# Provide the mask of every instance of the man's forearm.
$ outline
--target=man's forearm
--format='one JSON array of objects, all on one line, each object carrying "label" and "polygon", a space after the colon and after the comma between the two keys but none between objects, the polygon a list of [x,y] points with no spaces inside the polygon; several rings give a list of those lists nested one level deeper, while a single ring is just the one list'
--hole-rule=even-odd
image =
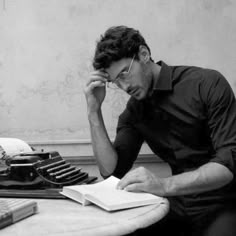
[{"label": "man's forearm", "polygon": [[213,163],[208,163],[193,171],[188,172],[173,176],[163,179],[163,187],[164,191],[163,195],[168,196],[173,196],[190,194],[199,193],[216,189],[220,188],[229,183],[233,179],[233,175],[228,168],[220,164],[211,162]]},{"label": "man's forearm", "polygon": [[107,176],[111,174],[114,170],[116,166],[117,162],[117,155],[108,136],[104,123],[101,111],[100,111],[96,113],[92,113],[88,114],[89,121],[90,125],[91,137],[92,141],[93,151],[97,161],[98,166],[102,175]]}]

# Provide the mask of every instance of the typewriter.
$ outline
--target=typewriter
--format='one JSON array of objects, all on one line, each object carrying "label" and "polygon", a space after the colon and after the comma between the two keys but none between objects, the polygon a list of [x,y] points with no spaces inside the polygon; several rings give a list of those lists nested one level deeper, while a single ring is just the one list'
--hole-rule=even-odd
[{"label": "typewriter", "polygon": [[41,152],[34,151],[27,153],[23,153],[12,156],[5,159],[6,168],[0,169],[0,196],[9,196],[9,192],[16,196],[24,194],[24,198],[28,194],[33,197],[33,193],[43,193],[38,195],[37,196],[49,195],[56,192],[51,190],[56,190],[57,194],[62,187],[67,185],[86,184],[96,181],[97,177],[89,176],[88,173],[82,171],[82,169],[71,165],[70,163],[65,161],[56,151],[52,152]]}]

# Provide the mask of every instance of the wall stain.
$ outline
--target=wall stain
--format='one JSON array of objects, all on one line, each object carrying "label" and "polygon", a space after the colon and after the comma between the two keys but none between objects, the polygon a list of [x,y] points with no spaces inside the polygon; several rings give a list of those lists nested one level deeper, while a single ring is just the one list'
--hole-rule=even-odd
[{"label": "wall stain", "polygon": [[231,0],[214,0],[216,1],[208,0],[203,0],[202,3],[203,8],[207,11],[213,11],[220,12],[224,10],[222,9],[229,7],[233,4]]}]

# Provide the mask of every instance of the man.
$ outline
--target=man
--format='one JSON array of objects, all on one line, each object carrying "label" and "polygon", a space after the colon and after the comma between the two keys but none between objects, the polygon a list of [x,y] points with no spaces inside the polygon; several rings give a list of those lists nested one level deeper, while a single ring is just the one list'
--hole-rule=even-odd
[{"label": "man", "polygon": [[[93,64],[95,71],[91,73],[85,89],[93,149],[102,176],[114,175],[121,178],[118,188],[130,191],[140,191],[147,192],[168,198],[170,202],[170,212],[164,219],[149,229],[145,229],[143,233],[163,235],[178,235],[178,231],[186,235],[211,235],[217,236],[236,235],[236,210],[232,204],[235,199],[236,188],[235,179],[236,139],[236,101],[232,90],[224,77],[217,71],[197,67],[183,66],[169,66],[163,62],[154,63],[151,57],[151,52],[143,37],[137,30],[123,26],[116,26],[108,29],[97,43]],[[101,108],[106,92],[106,85],[119,87],[130,95],[126,108],[119,118],[116,137],[113,145],[108,136],[103,119]],[[141,167],[130,171],[144,141],[148,144],[153,152],[169,164],[172,170],[172,176],[165,178],[158,177],[145,168]]]}]

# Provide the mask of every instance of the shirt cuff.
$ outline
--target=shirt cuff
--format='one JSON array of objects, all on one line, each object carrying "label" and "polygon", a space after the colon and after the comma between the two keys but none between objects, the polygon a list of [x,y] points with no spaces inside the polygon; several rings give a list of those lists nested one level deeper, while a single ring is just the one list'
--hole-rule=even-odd
[{"label": "shirt cuff", "polygon": [[231,149],[229,148],[223,148],[225,149],[221,149],[216,153],[215,157],[210,160],[210,162],[215,162],[221,164],[225,166],[235,175],[236,175],[235,160],[236,162],[236,148]]}]

